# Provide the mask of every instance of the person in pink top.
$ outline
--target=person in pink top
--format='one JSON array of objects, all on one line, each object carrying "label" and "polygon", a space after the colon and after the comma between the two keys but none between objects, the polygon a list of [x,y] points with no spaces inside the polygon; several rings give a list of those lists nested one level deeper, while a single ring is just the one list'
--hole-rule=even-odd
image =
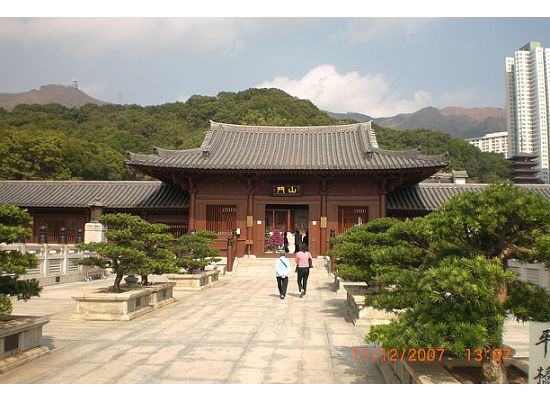
[{"label": "person in pink top", "polygon": [[306,245],[302,244],[300,247],[300,251],[296,253],[295,258],[297,265],[298,286],[300,293],[300,297],[305,296],[307,288],[307,282],[309,275],[310,261],[309,261],[312,257],[308,250]]}]

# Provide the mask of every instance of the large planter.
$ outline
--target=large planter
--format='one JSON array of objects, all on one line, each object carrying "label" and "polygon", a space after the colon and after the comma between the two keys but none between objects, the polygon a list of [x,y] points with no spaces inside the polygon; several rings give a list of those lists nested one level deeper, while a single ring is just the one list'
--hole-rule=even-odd
[{"label": "large planter", "polygon": [[[449,368],[481,368],[481,362],[470,361],[460,358],[442,356],[441,362],[438,356],[436,361],[428,362],[411,362],[405,359],[400,360],[398,356],[396,362],[383,361],[381,357],[376,358],[376,364],[384,379],[385,383],[394,384],[458,384],[462,383],[449,372]],[[503,364],[508,368],[515,368],[521,374],[527,376],[527,369],[522,364],[522,359],[511,358]],[[368,354],[372,354],[373,349],[370,349]],[[513,348],[510,354],[514,354]]]},{"label": "large planter", "polygon": [[77,303],[75,312],[70,319],[87,320],[107,320],[128,321],[150,312],[158,308],[174,302],[173,293],[174,282],[165,282],[155,284],[149,287],[129,290],[122,293],[104,293],[104,289],[100,289],[96,291],[78,296],[73,296]]},{"label": "large planter", "polygon": [[377,310],[372,307],[365,305],[365,297],[377,290],[362,285],[360,286],[346,285],[347,298],[344,304],[344,310],[356,326],[369,326],[389,323],[395,314]]},{"label": "large planter", "polygon": [[190,274],[167,274],[166,277],[169,281],[175,283],[174,291],[201,290],[223,284],[218,280],[220,271],[215,270],[213,271],[205,271],[200,273]]},{"label": "large planter", "polygon": [[369,285],[365,282],[360,282],[346,281],[340,277],[336,276],[335,279],[335,284],[336,292],[339,293],[345,293],[347,289],[348,288],[352,288],[353,290],[362,289],[366,289]]},{"label": "large planter", "polygon": [[0,374],[32,360],[46,355],[49,351],[47,347],[41,346],[42,332],[42,327],[49,322],[49,318],[45,317],[21,316],[0,316]]}]

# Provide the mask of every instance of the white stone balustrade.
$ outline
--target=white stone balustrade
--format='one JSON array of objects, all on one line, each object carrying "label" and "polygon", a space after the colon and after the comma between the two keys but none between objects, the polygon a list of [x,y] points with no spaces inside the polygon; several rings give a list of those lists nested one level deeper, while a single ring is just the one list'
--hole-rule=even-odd
[{"label": "white stone balustrade", "polygon": [[508,265],[509,269],[517,274],[519,278],[523,281],[538,285],[545,289],[550,294],[550,271],[544,263],[523,263],[516,260],[509,260]]},{"label": "white stone balustrade", "polygon": [[21,276],[21,279],[29,279],[34,278],[38,280],[42,286],[60,283],[66,283],[84,280],[86,271],[84,266],[75,265],[76,261],[84,256],[83,251],[77,249],[75,245],[51,244],[37,244],[19,243],[9,244],[1,243],[0,250],[5,251],[18,251],[24,253],[28,253],[35,254],[38,260],[37,268],[33,269],[29,269],[25,275]]}]

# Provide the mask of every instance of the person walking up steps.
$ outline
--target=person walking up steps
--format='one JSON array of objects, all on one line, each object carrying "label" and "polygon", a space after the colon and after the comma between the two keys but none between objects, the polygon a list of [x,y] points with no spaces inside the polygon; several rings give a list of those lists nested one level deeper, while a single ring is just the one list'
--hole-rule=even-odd
[{"label": "person walking up steps", "polygon": [[275,265],[275,273],[277,281],[279,291],[281,300],[285,298],[288,286],[289,277],[290,271],[290,265],[289,261],[286,257],[286,253],[283,251],[281,251]]},{"label": "person walking up steps", "polygon": [[309,275],[309,269],[312,265],[312,257],[308,250],[306,245],[301,244],[299,253],[298,251],[295,257],[297,265],[296,269],[298,277],[298,286],[300,293],[300,297],[306,296],[307,287],[307,283]]}]

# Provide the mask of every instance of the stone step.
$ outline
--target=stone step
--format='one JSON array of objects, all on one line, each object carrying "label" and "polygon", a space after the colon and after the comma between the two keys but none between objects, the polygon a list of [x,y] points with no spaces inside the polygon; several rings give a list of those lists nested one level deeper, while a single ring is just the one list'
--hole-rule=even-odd
[{"label": "stone step", "polygon": [[[243,275],[274,274],[276,258],[252,258],[245,257],[236,259],[232,269],[238,274]],[[321,271],[326,272],[327,261],[324,259],[313,259],[314,272]],[[289,258],[291,271],[294,271],[296,264],[293,258]]]},{"label": "stone step", "polygon": [[[277,259],[275,258],[251,258],[245,257],[243,258],[238,258],[234,261],[240,266],[253,267],[257,268],[266,267],[274,267]],[[326,259],[320,259],[314,258],[313,263],[314,267],[322,267],[326,265]],[[289,263],[290,261],[291,266],[296,264],[294,258],[289,258]]]}]

